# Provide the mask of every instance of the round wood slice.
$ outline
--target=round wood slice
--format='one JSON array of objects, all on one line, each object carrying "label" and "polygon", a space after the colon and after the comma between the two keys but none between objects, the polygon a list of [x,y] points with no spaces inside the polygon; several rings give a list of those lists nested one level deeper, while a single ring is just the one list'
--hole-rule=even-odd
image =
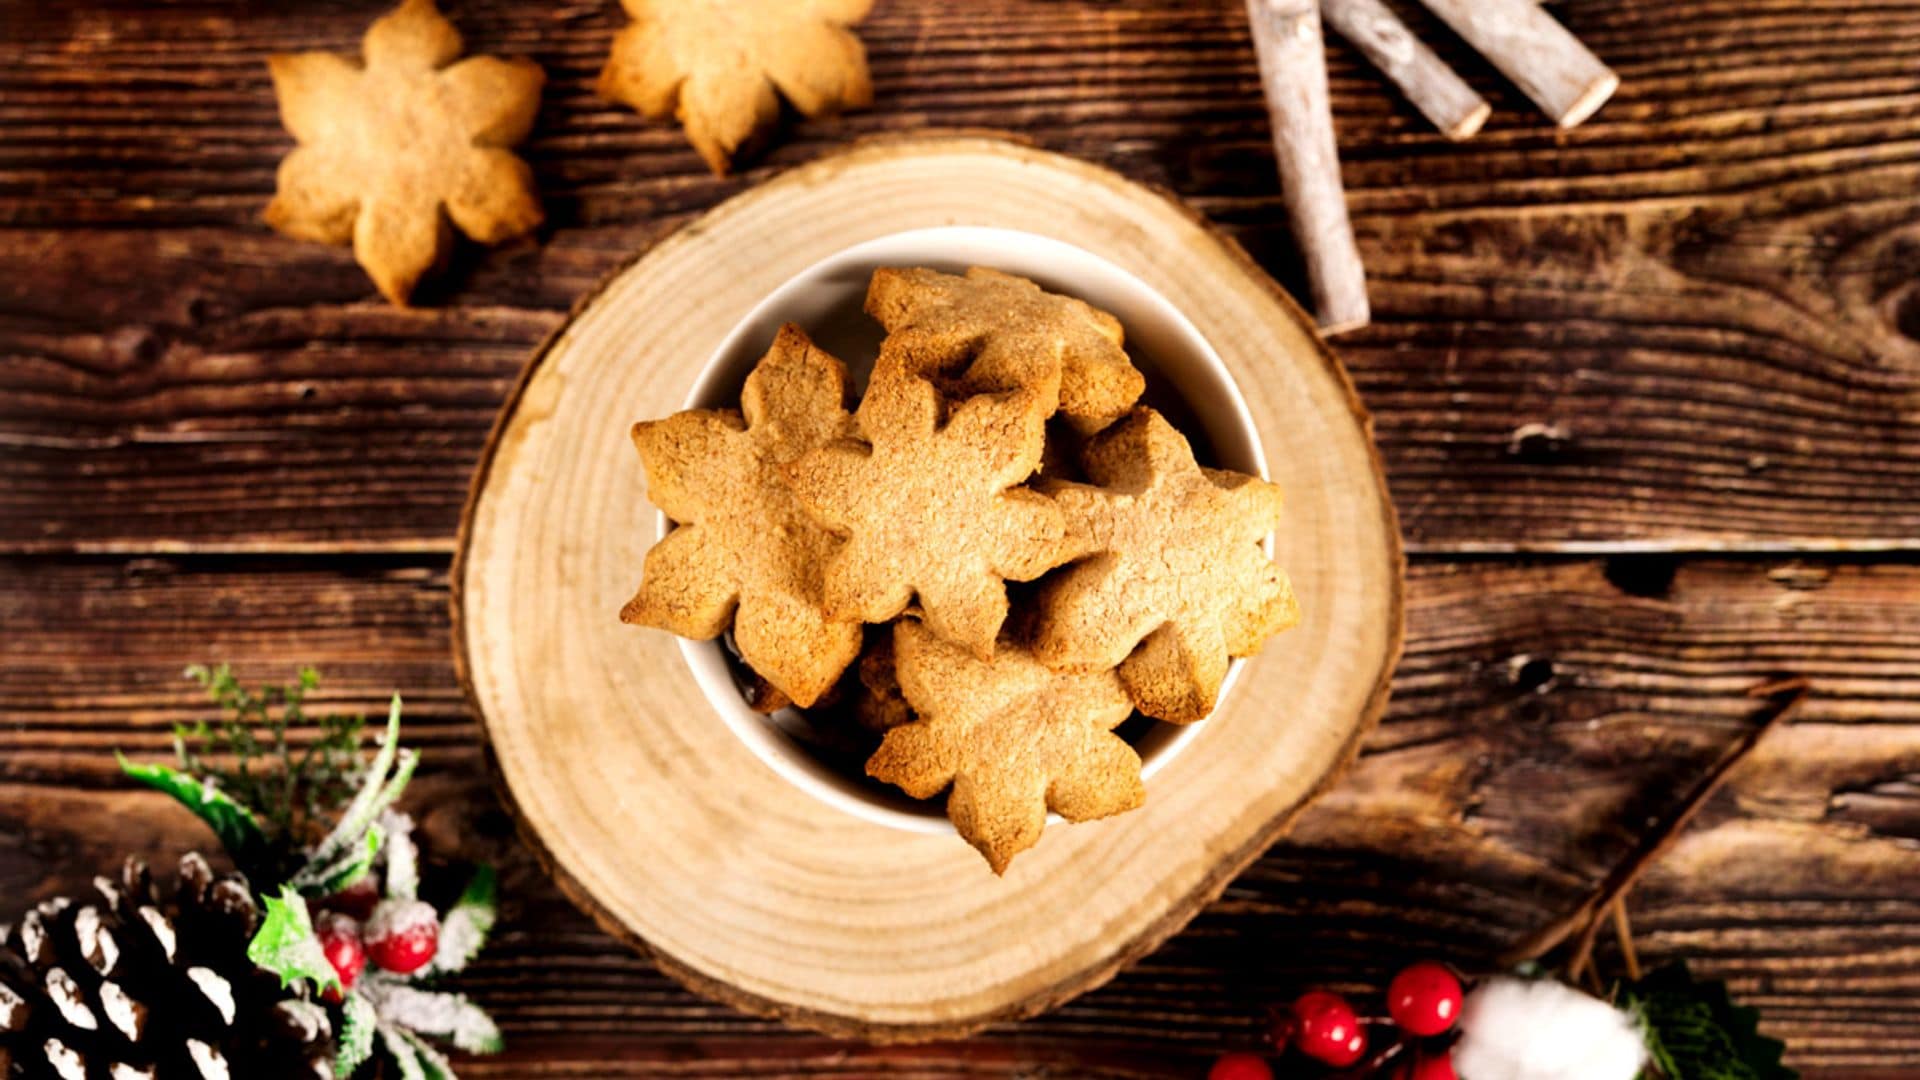
[{"label": "round wood slice", "polygon": [[[495,428],[470,492],[455,565],[456,656],[522,831],[569,894],[613,933],[652,951],[663,968],[696,990],[739,1007],[831,1033],[885,1042],[953,1036],[1053,1007],[1101,983],[1184,925],[1343,771],[1382,708],[1402,634],[1402,553],[1367,415],[1307,318],[1239,248],[1171,199],[1097,167],[993,138],[961,135],[872,142],[797,169],[729,201],[612,276],[533,357]],[[1060,238],[1132,271],[1182,310],[1217,349],[1243,391],[1289,510],[1276,549],[1301,598],[1306,619],[1262,651],[1194,742],[1150,782],[1144,808],[1100,822],[1053,827],[999,879],[959,837],[911,834],[858,820],[777,779],[713,714],[669,635],[620,624],[615,614],[635,588],[656,521],[626,432],[633,421],[674,413],[722,337],[763,297],[808,265],[860,241],[904,230],[951,224],[992,225]]]}]

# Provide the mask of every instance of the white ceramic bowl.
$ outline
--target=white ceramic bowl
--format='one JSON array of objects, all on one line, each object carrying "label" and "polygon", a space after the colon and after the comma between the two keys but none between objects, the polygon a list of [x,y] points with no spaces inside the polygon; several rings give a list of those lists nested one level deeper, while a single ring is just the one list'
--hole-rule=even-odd
[{"label": "white ceramic bowl", "polygon": [[[863,388],[882,334],[862,309],[869,276],[880,266],[923,266],[957,273],[977,264],[1028,277],[1049,290],[1078,297],[1115,315],[1124,326],[1129,354],[1148,380],[1145,402],[1162,411],[1193,443],[1201,462],[1266,477],[1265,456],[1243,398],[1224,364],[1195,327],[1159,293],[1114,264],[1062,241],[1018,231],[971,225],[906,231],[858,244],[813,265],[770,294],[733,329],[711,358],[686,399],[685,407],[736,408],[742,383],[784,322],[798,323],[822,347],[848,364],[855,389]],[[767,717],[746,707],[735,661],[723,642],[680,641],[681,651],[708,701],[732,731],[774,772],[821,801],[876,824],[922,833],[952,833],[939,801],[921,803],[859,775],[858,763],[836,765],[810,740],[806,719],[792,709]],[[1127,726],[1148,780],[1199,734],[1206,722],[1181,727],[1135,717]],[[1220,698],[1230,692],[1242,662],[1230,666]],[[672,523],[657,515],[658,535],[664,538]]]}]

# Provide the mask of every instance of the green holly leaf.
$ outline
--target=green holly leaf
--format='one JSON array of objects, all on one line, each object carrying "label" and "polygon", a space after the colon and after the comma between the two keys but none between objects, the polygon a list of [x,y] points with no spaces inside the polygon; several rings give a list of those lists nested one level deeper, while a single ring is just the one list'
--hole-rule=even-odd
[{"label": "green holly leaf", "polygon": [[283,989],[302,979],[311,979],[319,990],[341,992],[338,974],[328,960],[314,931],[305,901],[291,885],[282,885],[278,896],[265,897],[266,914],[261,926],[250,943],[247,954],[249,959],[258,966],[279,976]]},{"label": "green holly leaf", "polygon": [[436,951],[430,967],[432,973],[451,973],[463,970],[482,949],[497,918],[497,876],[490,866],[483,865],[478,868],[464,891],[443,918]]},{"label": "green holly leaf", "polygon": [[1733,1002],[1724,981],[1696,981],[1683,963],[1676,963],[1619,987],[1618,1001],[1641,1018],[1654,1065],[1667,1080],[1797,1080],[1798,1074],[1781,1063],[1785,1043],[1758,1033],[1759,1011]]},{"label": "green holly leaf", "polygon": [[373,1006],[359,993],[348,995],[344,1003],[343,1016],[335,1061],[335,1076],[343,1079],[351,1076],[372,1056],[377,1023]]},{"label": "green holly leaf", "polygon": [[231,856],[243,866],[266,845],[266,837],[254,814],[245,806],[231,798],[215,784],[168,766],[153,764],[136,764],[117,752],[116,756],[123,773],[137,781],[171,796],[197,815],[211,828]]}]

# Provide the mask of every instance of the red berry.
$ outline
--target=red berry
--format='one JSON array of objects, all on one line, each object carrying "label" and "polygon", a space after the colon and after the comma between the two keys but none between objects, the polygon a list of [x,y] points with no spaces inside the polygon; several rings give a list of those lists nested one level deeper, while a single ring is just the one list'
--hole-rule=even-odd
[{"label": "red berry", "polygon": [[1435,1054],[1422,1054],[1402,1064],[1394,1074],[1394,1080],[1458,1080],[1449,1052],[1443,1050]]},{"label": "red berry", "polygon": [[365,967],[367,959],[358,924],[346,915],[324,915],[315,930],[324,954],[339,978],[340,988],[338,992],[330,988],[323,994],[327,1000],[337,1003],[344,998],[344,992],[351,990]]},{"label": "red berry", "polygon": [[1424,961],[1410,965],[1393,978],[1387,993],[1388,1011],[1395,1023],[1410,1034],[1423,1037],[1441,1034],[1454,1026],[1461,1010],[1463,997],[1460,982],[1447,967],[1436,962]]},{"label": "red berry", "polygon": [[1358,1062],[1367,1052],[1368,1042],[1364,1028],[1356,1027],[1353,1033],[1338,1055],[1322,1059],[1328,1064],[1338,1068],[1345,1068]]},{"label": "red berry", "polygon": [[1264,1059],[1252,1053],[1228,1053],[1219,1057],[1208,1072],[1207,1080],[1272,1080],[1273,1074]]},{"label": "red berry", "polygon": [[350,886],[322,900],[319,906],[327,910],[338,912],[362,921],[368,920],[380,899],[379,888],[373,876],[369,874]]},{"label": "red berry", "polygon": [[1292,1006],[1293,1017],[1297,1023],[1296,1035],[1298,1048],[1307,1056],[1336,1067],[1343,1067],[1356,1061],[1365,1053],[1366,1039],[1351,1005],[1341,995],[1320,991],[1313,991],[1301,995]]},{"label": "red berry", "polygon": [[431,906],[419,900],[388,899],[379,903],[365,928],[365,941],[368,957],[381,968],[403,976],[418,971],[434,958],[438,944],[439,919]]}]

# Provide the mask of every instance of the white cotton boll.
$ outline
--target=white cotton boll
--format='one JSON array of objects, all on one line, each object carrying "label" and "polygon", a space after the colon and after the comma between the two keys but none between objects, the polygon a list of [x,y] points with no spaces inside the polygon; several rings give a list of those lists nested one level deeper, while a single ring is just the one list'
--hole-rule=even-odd
[{"label": "white cotton boll", "polygon": [[1631,1016],[1596,998],[1554,981],[1499,977],[1487,981],[1466,998],[1460,1021],[1462,1035],[1451,1054],[1460,1080],[1633,1080],[1645,1064],[1647,1054],[1640,1028]]}]

